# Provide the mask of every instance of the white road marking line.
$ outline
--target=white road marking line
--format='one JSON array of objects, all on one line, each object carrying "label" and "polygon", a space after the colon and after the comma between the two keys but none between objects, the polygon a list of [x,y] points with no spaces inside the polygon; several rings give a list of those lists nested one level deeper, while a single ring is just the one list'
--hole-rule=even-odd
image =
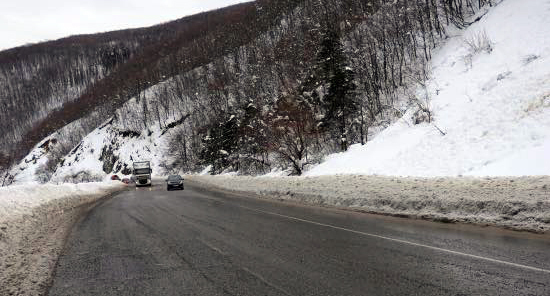
[{"label": "white road marking line", "polygon": [[244,206],[238,205],[239,207],[252,211],[286,218],[292,220],[308,223],[321,226],[358,234],[360,235],[378,238],[404,244],[421,247],[438,251],[444,252],[461,256],[468,257],[500,264],[516,267],[533,271],[541,272],[550,274],[550,270],[539,268],[521,264],[510,262],[500,260],[476,255],[455,251],[423,244],[408,241],[384,236],[373,234],[341,227],[317,222],[308,220],[285,215],[272,212],[255,209]]},{"label": "white road marking line", "polygon": [[271,287],[286,295],[293,295],[288,292],[280,287],[268,281],[262,276],[245,267],[242,267],[242,269],[258,279],[262,282]]},{"label": "white road marking line", "polygon": [[220,249],[205,241],[201,239],[196,239],[200,242],[204,244],[211,249],[216,252],[223,256],[226,256],[226,253],[225,253]]}]

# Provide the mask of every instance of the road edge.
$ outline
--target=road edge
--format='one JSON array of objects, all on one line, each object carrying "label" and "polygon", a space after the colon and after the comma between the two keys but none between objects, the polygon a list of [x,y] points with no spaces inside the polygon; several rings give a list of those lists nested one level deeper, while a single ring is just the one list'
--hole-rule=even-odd
[{"label": "road edge", "polygon": [[128,189],[123,187],[101,195],[93,194],[71,198],[63,198],[59,200],[54,200],[34,208],[29,213],[10,220],[3,232],[3,236],[8,239],[5,245],[6,249],[0,253],[0,264],[3,265],[0,274],[0,295],[47,295],[53,281],[58,261],[67,243],[69,236],[75,225],[95,207],[103,201],[110,199]]},{"label": "road edge", "polygon": [[[240,177],[200,176],[187,176],[187,180],[201,187],[211,189],[215,189],[219,191],[251,196],[256,198],[286,202],[304,205],[322,207],[368,214],[392,217],[418,220],[450,224],[457,224],[470,225],[482,227],[495,227],[501,229],[545,235],[550,235],[550,223],[546,223],[543,228],[521,224],[515,225],[506,221],[501,221],[493,222],[485,218],[476,218],[474,213],[465,212],[462,216],[456,217],[450,217],[446,213],[442,212],[427,214],[406,213],[406,211],[393,211],[393,209],[383,209],[353,206],[343,206],[341,201],[347,198],[337,198],[332,201],[321,198],[318,194],[305,192],[306,190],[284,190],[269,188],[255,189],[251,187],[250,190],[240,190],[232,188],[225,183],[215,181],[215,179],[232,178],[232,181],[236,181]],[[546,203],[550,204],[550,199]]]}]

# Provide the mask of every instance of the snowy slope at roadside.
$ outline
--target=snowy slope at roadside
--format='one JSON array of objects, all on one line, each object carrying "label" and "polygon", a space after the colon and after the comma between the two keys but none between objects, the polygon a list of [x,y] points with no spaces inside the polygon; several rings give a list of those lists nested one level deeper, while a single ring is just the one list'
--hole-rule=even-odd
[{"label": "snowy slope at roadside", "polygon": [[[22,161],[11,169],[10,173],[13,178],[13,184],[35,184],[48,182],[57,183],[71,183],[94,182],[108,180],[114,173],[120,176],[130,176],[133,161],[151,161],[154,176],[166,173],[162,165],[167,162],[167,139],[176,133],[181,124],[179,114],[173,114],[164,124],[162,129],[158,123],[153,123],[146,129],[135,128],[136,124],[132,124],[133,129],[128,127],[128,122],[136,119],[135,114],[127,114],[128,110],[140,105],[136,103],[136,97],[125,103],[125,108],[118,109],[116,115],[106,121],[87,135],[65,156],[54,153],[62,144],[64,137],[71,137],[71,133],[76,129],[82,129],[80,120],[73,122],[52,134],[36,145]],[[161,83],[145,90],[144,95],[149,98],[154,97]],[[49,160],[61,160],[54,171],[45,171]],[[125,119],[120,119],[126,115]]]},{"label": "snowy slope at roadside", "polygon": [[[493,176],[550,175],[550,29],[550,0],[506,0],[491,9],[482,19],[463,31],[451,32],[452,37],[434,55],[431,63],[432,73],[427,89],[431,97],[431,106],[435,119],[433,125],[427,124],[413,125],[410,119],[413,109],[397,122],[382,132],[365,146],[353,145],[348,152],[328,156],[323,163],[311,169],[305,175],[312,176],[338,174],[369,174],[432,177],[466,175],[478,176],[489,175]],[[475,51],[466,45],[465,40],[482,40],[485,34],[491,42],[492,51]],[[447,135],[442,135],[435,126],[444,131]]]},{"label": "snowy slope at roadside", "polygon": [[65,238],[77,218],[92,204],[99,199],[117,191],[123,190],[126,186],[120,182],[107,182],[104,183],[70,184],[56,185],[43,185],[31,184],[0,187],[0,295],[43,295],[51,278],[57,259],[62,249]]},{"label": "snowy slope at roadside", "polygon": [[123,129],[115,120],[109,120],[83,138],[81,142],[66,155],[48,179],[43,168],[47,163],[49,158],[57,157],[50,152],[55,149],[61,135],[57,132],[48,137],[38,144],[11,172],[14,177],[14,185],[43,183],[48,181],[52,183],[79,183],[105,181],[110,180],[111,174],[116,174],[120,177],[131,175],[131,169],[134,161],[151,161],[154,175],[163,174],[163,169],[161,165],[166,157],[166,137],[171,135],[170,130],[162,130],[156,125],[147,130],[139,132]]},{"label": "snowy slope at roadside", "polygon": [[164,137],[161,130],[156,126],[152,127],[150,132],[144,131],[138,134],[124,130],[118,126],[116,122],[109,122],[98,128],[85,137],[79,145],[70,154],[65,157],[63,164],[57,167],[56,171],[51,178],[51,182],[64,182],[76,180],[78,182],[82,181],[80,176],[84,173],[91,176],[92,180],[103,180],[111,174],[127,175],[131,175],[131,169],[134,161],[151,161],[154,175],[161,171],[160,164],[165,150],[164,143]]}]

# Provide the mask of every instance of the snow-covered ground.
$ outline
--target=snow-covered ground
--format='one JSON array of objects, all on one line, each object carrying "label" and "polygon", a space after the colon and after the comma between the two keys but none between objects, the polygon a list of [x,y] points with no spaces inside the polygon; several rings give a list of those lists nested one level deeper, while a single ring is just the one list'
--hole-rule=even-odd
[{"label": "snow-covered ground", "polygon": [[[450,32],[451,38],[434,53],[431,63],[432,74],[427,86],[434,119],[433,124],[414,125],[411,120],[413,109],[400,120],[379,134],[365,146],[353,145],[348,152],[328,156],[324,162],[308,171],[305,175],[312,176],[339,174],[368,174],[433,177],[466,175],[475,176],[501,176],[550,175],[550,0],[504,0],[466,30]],[[491,50],[469,47],[466,41],[485,41],[489,41]],[[436,126],[443,131],[445,136],[437,130]],[[422,96],[422,89],[417,94]]]},{"label": "snow-covered ground", "polygon": [[277,177],[195,176],[188,176],[187,179],[211,188],[215,187],[226,190],[242,193],[251,193],[261,197],[298,202],[315,205],[340,207],[369,212],[426,219],[438,221],[459,222],[494,225],[513,229],[546,232],[550,231],[550,177],[494,178],[475,178],[471,177],[455,178],[410,178],[358,175],[341,175],[337,176],[302,177]]},{"label": "snow-covered ground", "polygon": [[88,199],[105,195],[113,191],[120,190],[126,185],[118,181],[108,181],[110,182],[98,183],[67,184],[57,185],[47,184],[41,185],[37,184],[17,185],[4,187],[0,187],[0,227],[15,217],[19,217],[23,215],[30,215],[34,209],[52,202],[56,202],[60,200],[66,200],[71,203],[73,200]]},{"label": "snow-covered ground", "polygon": [[120,182],[106,182],[104,183],[72,184],[54,185],[49,184],[45,185],[31,184],[0,187],[0,295],[42,295],[50,279],[65,238],[73,224],[86,207],[103,197],[125,188],[124,184]]},{"label": "snow-covered ground", "polygon": [[[49,182],[54,184],[108,181],[113,173],[121,177],[130,177],[133,161],[151,161],[153,175],[163,174],[163,170],[160,164],[166,159],[166,137],[170,136],[170,131],[163,131],[156,125],[149,130],[140,131],[140,133],[125,130],[116,121],[110,120],[90,133],[67,155],[63,159],[62,163],[58,165],[55,171],[49,178]],[[38,184],[47,181],[41,168],[45,166],[49,158],[59,156],[52,156],[52,152],[59,143],[58,139],[63,136],[60,132],[56,132],[36,145],[26,157],[16,166],[11,170],[14,180],[13,184]],[[109,174],[105,172],[109,168],[113,170]]]},{"label": "snow-covered ground", "polygon": [[161,170],[160,164],[165,155],[164,137],[161,130],[155,125],[150,132],[144,130],[139,134],[132,134],[126,133],[114,123],[108,123],[95,130],[83,139],[80,145],[69,154],[65,159],[63,165],[59,166],[50,181],[58,183],[65,182],[73,179],[83,172],[87,172],[97,179],[102,180],[111,175],[105,173],[104,168],[105,163],[110,163],[114,173],[122,177],[121,170],[127,169],[127,175],[131,175],[130,171],[134,161],[151,161],[153,172],[156,176]]}]

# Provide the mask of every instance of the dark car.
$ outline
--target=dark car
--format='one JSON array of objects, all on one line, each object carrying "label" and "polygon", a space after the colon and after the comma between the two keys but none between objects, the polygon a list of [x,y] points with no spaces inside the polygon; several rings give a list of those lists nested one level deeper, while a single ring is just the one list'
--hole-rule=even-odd
[{"label": "dark car", "polygon": [[117,175],[112,175],[111,178],[111,180],[120,180],[120,177]]},{"label": "dark car", "polygon": [[166,181],[167,185],[167,190],[175,189],[179,189],[184,190],[184,185],[183,183],[184,179],[179,175],[170,175],[167,179]]}]

